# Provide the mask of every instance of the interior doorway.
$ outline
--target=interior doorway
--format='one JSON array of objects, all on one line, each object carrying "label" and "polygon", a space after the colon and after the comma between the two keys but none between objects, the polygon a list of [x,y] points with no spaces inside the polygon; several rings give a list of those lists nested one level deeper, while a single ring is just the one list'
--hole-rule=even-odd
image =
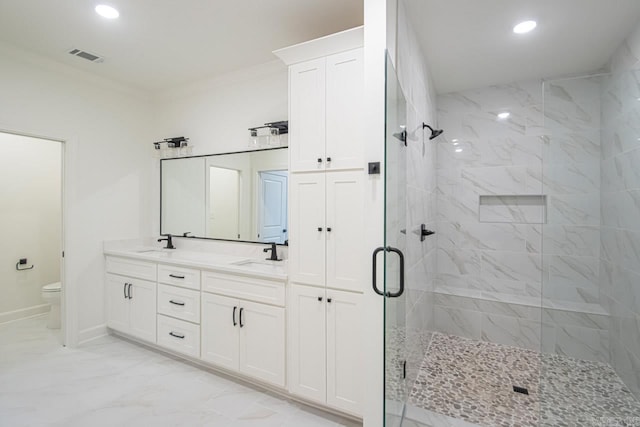
[{"label": "interior doorway", "polygon": [[36,339],[42,336],[65,345],[65,323],[63,244],[63,195],[64,145],[62,141],[7,132],[0,132],[0,168],[5,179],[0,181],[0,231],[6,244],[0,247],[0,290],[3,296],[0,300],[0,324],[15,324],[17,333],[30,334],[29,339]]}]

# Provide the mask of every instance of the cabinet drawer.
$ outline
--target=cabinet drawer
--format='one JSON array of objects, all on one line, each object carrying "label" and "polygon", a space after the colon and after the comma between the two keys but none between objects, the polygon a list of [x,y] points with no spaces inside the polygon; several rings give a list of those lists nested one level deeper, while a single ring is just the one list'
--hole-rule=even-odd
[{"label": "cabinet drawer", "polygon": [[156,272],[157,268],[155,263],[124,258],[114,257],[106,257],[106,271],[110,273],[132,277],[138,278],[151,281],[156,281],[157,277]]},{"label": "cabinet drawer", "polygon": [[177,266],[158,264],[158,282],[191,289],[200,290],[200,271],[194,269],[178,267]]},{"label": "cabinet drawer", "polygon": [[274,305],[284,306],[285,302],[285,283],[272,280],[232,275],[209,271],[202,271],[202,290],[204,291],[247,300]]},{"label": "cabinet drawer", "polygon": [[157,319],[157,344],[173,351],[195,357],[200,357],[200,326],[184,321],[158,314]]},{"label": "cabinet drawer", "polygon": [[158,313],[195,323],[200,323],[200,292],[194,290],[181,288],[163,284],[158,284],[158,291],[157,309]]}]

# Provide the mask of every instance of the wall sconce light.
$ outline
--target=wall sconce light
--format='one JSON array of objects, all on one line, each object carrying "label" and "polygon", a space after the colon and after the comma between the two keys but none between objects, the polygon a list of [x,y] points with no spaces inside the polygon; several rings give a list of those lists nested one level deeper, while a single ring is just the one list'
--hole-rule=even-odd
[{"label": "wall sconce light", "polygon": [[287,139],[283,139],[282,136],[288,134],[288,121],[280,121],[276,122],[266,123],[262,126],[255,127],[247,129],[250,131],[250,136],[249,147],[256,148],[274,146],[274,147],[281,146],[286,146],[286,143],[282,143]]}]

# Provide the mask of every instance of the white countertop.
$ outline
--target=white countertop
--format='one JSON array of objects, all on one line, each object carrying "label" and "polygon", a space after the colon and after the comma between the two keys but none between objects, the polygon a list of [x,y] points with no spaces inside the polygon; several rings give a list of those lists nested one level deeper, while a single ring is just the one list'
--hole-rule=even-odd
[{"label": "white countertop", "polygon": [[166,264],[205,269],[264,278],[281,281],[287,281],[287,261],[269,261],[262,258],[257,259],[238,256],[233,256],[210,252],[200,252],[177,249],[172,250],[146,246],[138,246],[127,248],[113,248],[104,250],[104,255],[123,257]]}]

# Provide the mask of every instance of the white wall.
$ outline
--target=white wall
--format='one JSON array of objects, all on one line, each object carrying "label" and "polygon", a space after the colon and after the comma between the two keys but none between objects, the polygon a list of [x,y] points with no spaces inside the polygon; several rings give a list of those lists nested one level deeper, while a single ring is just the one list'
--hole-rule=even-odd
[{"label": "white wall", "polygon": [[[41,298],[41,287],[46,284],[59,281],[60,272],[61,222],[61,143],[53,141],[0,133],[0,170],[4,179],[0,180],[0,235],[3,243],[0,247],[0,317],[1,322],[46,312],[48,307]],[[28,258],[28,266],[33,264],[35,268],[25,271],[17,271],[15,265],[20,258]]]},{"label": "white wall", "polygon": [[67,322],[71,345],[77,338],[84,339],[101,332],[105,321],[103,290],[103,265],[102,240],[138,237],[148,234],[152,215],[150,195],[152,188],[152,150],[150,133],[152,105],[144,95],[82,72],[41,58],[2,44],[0,52],[0,129],[65,140],[65,180],[66,254],[65,287],[70,305],[76,308],[78,315]]}]

